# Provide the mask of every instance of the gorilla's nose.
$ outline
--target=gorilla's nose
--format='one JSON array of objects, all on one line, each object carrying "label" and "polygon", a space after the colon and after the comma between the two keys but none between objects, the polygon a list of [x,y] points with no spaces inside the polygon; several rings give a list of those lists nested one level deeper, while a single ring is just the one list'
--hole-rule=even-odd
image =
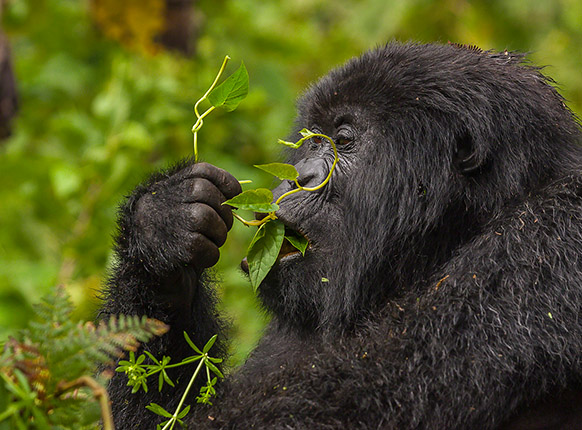
[{"label": "gorilla's nose", "polygon": [[309,158],[302,160],[295,166],[299,174],[297,181],[301,187],[315,187],[324,181],[329,171],[326,161],[323,157],[316,157],[312,158]]}]

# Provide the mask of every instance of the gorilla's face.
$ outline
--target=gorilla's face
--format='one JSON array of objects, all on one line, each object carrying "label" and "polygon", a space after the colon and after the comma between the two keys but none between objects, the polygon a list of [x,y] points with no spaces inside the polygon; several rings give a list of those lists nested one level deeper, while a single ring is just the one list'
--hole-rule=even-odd
[{"label": "gorilla's face", "polygon": [[[383,145],[385,138],[378,128],[371,126],[372,115],[367,110],[364,103],[346,103],[340,98],[336,104],[326,104],[325,108],[318,110],[318,100],[308,95],[297,123],[298,130],[303,128],[330,136],[336,144],[339,160],[329,183],[320,190],[312,192],[304,191],[290,195],[281,201],[277,217],[287,228],[305,236],[310,244],[304,256],[284,242],[278,261],[262,284],[259,291],[266,306],[284,319],[293,321],[303,328],[308,328],[339,317],[345,307],[350,308],[355,297],[351,297],[351,291],[358,294],[351,286],[359,282],[364,268],[378,260],[382,247],[378,236],[379,210],[385,204],[386,195],[373,172],[382,167],[374,155]],[[325,180],[335,159],[331,144],[324,139],[313,138],[297,150],[291,152],[288,162],[296,166],[299,173],[298,184],[307,187],[315,187]],[[296,187],[292,181],[285,181],[273,191],[275,199]],[[335,315],[326,315],[325,309],[333,309]],[[297,133],[289,140],[297,140],[301,137]]]},{"label": "gorilla's face", "polygon": [[[330,136],[336,144],[339,160],[330,182],[319,191],[294,193],[281,202],[277,216],[288,228],[305,236],[310,244],[305,256],[284,245],[278,261],[259,289],[262,300],[278,316],[303,328],[337,323],[351,318],[358,310],[359,303],[375,300],[388,292],[386,266],[398,269],[398,261],[411,235],[424,233],[438,215],[428,190],[438,190],[451,174],[448,159],[450,152],[442,139],[433,139],[429,132],[422,136],[431,139],[427,144],[420,136],[423,128],[434,128],[427,114],[420,118],[411,113],[402,100],[397,108],[392,107],[399,95],[397,85],[389,92],[385,87],[385,73],[376,77],[376,84],[370,84],[372,62],[352,62],[342,69],[333,72],[309,90],[300,102],[296,130],[304,128]],[[314,187],[324,181],[334,160],[333,150],[329,142],[316,137],[290,153],[288,162],[297,166],[301,186]],[[275,199],[296,186],[290,181],[285,181],[273,191]],[[297,133],[288,140],[298,140],[301,136]],[[446,197],[452,191],[448,187],[442,194]],[[365,307],[369,309],[374,305],[367,303]],[[391,275],[393,280],[401,275]]]}]

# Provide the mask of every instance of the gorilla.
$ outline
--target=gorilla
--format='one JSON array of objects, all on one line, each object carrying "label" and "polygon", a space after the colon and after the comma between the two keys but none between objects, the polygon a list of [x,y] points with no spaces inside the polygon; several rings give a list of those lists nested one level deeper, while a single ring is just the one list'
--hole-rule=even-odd
[{"label": "gorilla", "polygon": [[[293,141],[304,127],[335,139],[340,159],[329,183],[317,192],[298,192],[283,200],[276,215],[286,227],[306,237],[310,244],[304,256],[285,247],[258,290],[261,303],[273,318],[246,363],[218,383],[213,406],[195,404],[185,419],[192,429],[582,429],[582,131],[578,121],[550,80],[518,53],[484,51],[468,46],[393,42],[352,59],[311,86],[299,101]],[[172,168],[155,174],[132,193],[120,209],[116,249],[117,261],[108,280],[101,315],[136,314],[158,318],[171,326],[169,333],[143,346],[157,356],[168,355],[175,362],[192,353],[181,334],[185,329],[199,347],[215,334],[219,335],[210,355],[225,358],[228,344],[226,319],[217,312],[216,283],[208,269],[215,264],[233,221],[231,207],[220,204],[242,191],[233,175],[209,164],[184,161]],[[173,410],[183,391],[168,389],[132,395],[124,376],[115,376],[109,384],[117,427],[123,429],[151,429],[156,417],[143,408],[152,401]],[[329,142],[316,138],[288,154],[288,162],[296,166],[302,186],[318,185],[327,175],[334,158]],[[273,191],[276,198],[297,185],[286,180]],[[172,376],[188,381],[194,369],[180,367]]]}]

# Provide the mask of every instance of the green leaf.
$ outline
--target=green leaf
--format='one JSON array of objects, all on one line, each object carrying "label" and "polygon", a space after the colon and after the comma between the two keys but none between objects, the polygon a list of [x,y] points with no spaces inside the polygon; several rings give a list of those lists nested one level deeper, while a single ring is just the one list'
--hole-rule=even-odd
[{"label": "green leaf", "polygon": [[146,351],[143,352],[152,360],[152,361],[158,365],[162,365],[161,364],[150,352]]},{"label": "green leaf", "polygon": [[249,78],[248,73],[243,63],[241,61],[241,66],[221,84],[211,91],[208,97],[209,102],[215,107],[221,107],[227,111],[234,111],[243,99],[247,96],[249,88]]},{"label": "green leaf", "polygon": [[162,370],[163,377],[166,383],[168,383],[170,386],[175,387],[175,385],[171,379],[170,379],[165,370]]},{"label": "green leaf", "polygon": [[266,223],[261,226],[251,244],[248,251],[247,259],[249,267],[249,273],[251,284],[255,291],[266,276],[271,268],[275,263],[282,245],[285,231],[284,224],[277,220],[273,220]]},{"label": "green leaf", "polygon": [[163,372],[160,372],[159,374],[158,387],[158,391],[161,392],[163,386],[164,380],[163,376]]},{"label": "green leaf", "polygon": [[172,418],[173,415],[169,412],[159,405],[155,403],[148,404],[145,408],[156,414],[167,418]]},{"label": "green leaf", "polygon": [[260,225],[257,231],[253,237],[250,244],[249,245],[248,250],[250,250],[254,246],[256,242],[262,239],[265,235],[265,226],[271,221],[267,221],[269,222]]},{"label": "green leaf", "polygon": [[206,361],[205,364],[213,373],[222,378],[224,378],[224,376],[222,373],[215,365],[208,361]]},{"label": "green leaf", "polygon": [[250,210],[256,212],[265,213],[276,212],[280,207],[272,202],[273,198],[272,192],[265,188],[260,188],[253,190],[248,190],[223,203],[243,210]]},{"label": "green leaf", "polygon": [[301,252],[302,255],[304,256],[307,248],[309,244],[308,240],[305,237],[298,234],[294,232],[287,232],[285,235],[285,239],[287,239],[291,245]]},{"label": "green leaf", "polygon": [[300,147],[300,145],[296,144],[297,143],[287,141],[280,139],[278,139],[277,143],[280,144],[296,149]]},{"label": "green leaf", "polygon": [[217,337],[216,333],[214,336],[212,336],[203,348],[203,353],[208,353],[214,344],[217,338]]},{"label": "green leaf", "polygon": [[258,168],[282,180],[295,180],[299,175],[296,169],[293,165],[282,163],[268,163],[270,164],[254,165],[254,167]]},{"label": "green leaf", "polygon": [[184,331],[183,334],[187,342],[194,351],[200,354],[203,354],[201,350],[200,352],[200,349],[196,347],[192,340],[190,338],[186,331]]},{"label": "green leaf", "polygon": [[181,419],[185,417],[190,410],[191,406],[189,405],[188,405],[182,410],[181,410],[177,417],[179,419]]}]

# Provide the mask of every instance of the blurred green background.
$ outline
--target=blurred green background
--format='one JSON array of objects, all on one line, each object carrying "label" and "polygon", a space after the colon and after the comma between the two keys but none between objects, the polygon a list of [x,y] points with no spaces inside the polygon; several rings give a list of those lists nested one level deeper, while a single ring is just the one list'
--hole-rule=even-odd
[{"label": "blurred green background", "polygon": [[[275,140],[286,135],[292,124],[296,97],[312,81],[359,52],[394,39],[475,44],[484,49],[527,51],[534,63],[548,66],[544,71],[557,81],[572,110],[582,114],[582,2],[578,0],[464,0],[354,1],[291,0],[275,1],[228,0],[9,0],[3,2],[1,27],[10,44],[20,108],[12,124],[12,136],[0,143],[0,340],[27,322],[31,305],[57,284],[64,284],[78,306],[78,318],[92,319],[98,305],[97,294],[112,258],[111,248],[118,202],[148,173],[192,153],[193,103],[206,91],[226,53],[233,57],[229,72],[243,59],[250,73],[250,96],[232,113],[215,112],[208,117],[199,136],[201,157],[231,171],[240,179],[253,179],[255,186],[272,186],[272,181],[250,166],[275,160],[280,152]],[[238,267],[253,232],[237,223],[223,251],[217,270],[222,279],[223,306],[233,319],[235,361],[241,360],[256,341],[265,322],[251,288]]]}]

